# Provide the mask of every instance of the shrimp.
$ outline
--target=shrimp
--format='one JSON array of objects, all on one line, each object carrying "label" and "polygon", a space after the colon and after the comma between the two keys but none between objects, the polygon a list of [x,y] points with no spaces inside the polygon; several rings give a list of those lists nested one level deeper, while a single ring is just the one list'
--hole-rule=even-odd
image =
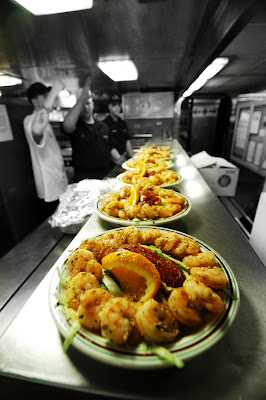
[{"label": "shrimp", "polygon": [[140,333],[138,329],[135,317],[136,313],[136,307],[134,303],[126,299],[127,298],[117,297],[107,302],[100,313],[101,323],[101,330],[102,336],[107,338],[113,342],[119,345],[127,343],[134,344],[138,343],[141,337]]},{"label": "shrimp", "polygon": [[168,299],[169,308],[177,320],[181,322],[184,325],[189,326],[193,328],[196,328],[202,324],[203,320],[202,316],[199,311],[196,307],[189,299],[183,287],[180,287],[173,290],[170,295]]},{"label": "shrimp", "polygon": [[86,266],[87,262],[95,258],[92,252],[88,250],[82,249],[78,249],[71,253],[71,254],[68,259],[69,267],[71,274],[71,278],[72,278],[80,272],[84,271]]},{"label": "shrimp", "polygon": [[127,218],[125,219],[134,219],[134,218],[139,216],[139,212],[140,208],[138,205],[133,205],[125,204],[124,210]]},{"label": "shrimp", "polygon": [[138,327],[145,340],[151,343],[167,343],[172,341],[176,337],[179,332],[178,323],[168,306],[162,304],[151,298],[145,303],[138,308],[136,316]]},{"label": "shrimp", "polygon": [[166,252],[170,251],[175,244],[180,242],[180,238],[178,234],[174,232],[163,232],[160,237],[156,238],[154,243],[156,247],[160,248],[161,250]]},{"label": "shrimp", "polygon": [[125,234],[126,238],[125,243],[132,244],[138,244],[139,242],[140,232],[138,228],[134,226],[129,226],[123,229],[123,230]]},{"label": "shrimp", "polygon": [[66,298],[69,303],[69,306],[74,309],[77,310],[80,303],[80,295],[85,292],[85,291],[90,289],[99,287],[99,283],[94,275],[90,273],[84,272],[80,272],[71,280],[66,293]]},{"label": "shrimp", "polygon": [[183,287],[189,298],[197,307],[202,306],[211,312],[216,313],[221,313],[224,309],[224,304],[220,296],[217,294],[210,288],[203,283],[192,276],[191,276],[184,281]]},{"label": "shrimp", "polygon": [[126,240],[126,235],[124,231],[124,229],[120,230],[118,230],[104,234],[101,236],[103,243],[105,249],[110,247],[117,246],[124,244]]},{"label": "shrimp", "polygon": [[107,290],[99,288],[94,288],[96,289],[91,289],[84,292],[80,297],[80,304],[77,311],[78,316],[80,323],[88,329],[97,330],[101,328],[101,324],[100,313],[106,303],[114,297]]},{"label": "shrimp", "polygon": [[220,267],[218,267],[214,266],[213,268],[203,267],[194,267],[190,269],[190,274],[200,281],[204,283],[206,285],[212,288],[217,290],[226,288],[227,283],[227,279],[224,273]]},{"label": "shrimp", "polygon": [[186,237],[181,237],[181,239],[179,243],[175,244],[173,248],[171,250],[171,254],[176,257],[180,259],[180,258],[184,258],[187,255],[194,255],[200,252],[200,247],[199,245],[193,237],[193,239]]},{"label": "shrimp", "polygon": [[161,234],[160,230],[155,228],[156,229],[149,229],[141,231],[140,232],[139,243],[144,244],[150,244],[154,245],[155,241]]},{"label": "shrimp", "polygon": [[118,216],[118,210],[122,208],[123,208],[123,206],[120,201],[116,200],[112,200],[114,201],[111,201],[105,205],[103,205],[101,206],[101,210],[111,216],[116,217]]},{"label": "shrimp", "polygon": [[99,261],[103,252],[105,249],[104,245],[101,239],[102,238],[89,238],[85,240],[84,240],[79,247],[79,249],[85,249],[89,251],[93,254],[94,258]]},{"label": "shrimp", "polygon": [[156,219],[159,217],[160,213],[160,207],[158,206],[152,205],[151,207],[149,204],[145,204],[139,208],[139,212],[137,216],[138,218],[145,219],[145,218],[152,219]]},{"label": "shrimp", "polygon": [[196,267],[211,267],[215,265],[216,265],[215,254],[211,251],[208,251],[200,253],[193,255],[185,256],[182,261],[184,264],[191,268]]},{"label": "shrimp", "polygon": [[69,261],[70,264],[71,278],[72,279],[79,273],[84,271],[90,273],[94,275],[98,281],[101,281],[103,276],[101,264],[94,259],[95,258],[89,259],[90,255],[88,257],[87,254],[91,253],[92,257],[94,255],[89,251],[79,249],[81,250],[76,250],[74,256],[71,255]]},{"label": "shrimp", "polygon": [[101,281],[103,277],[103,273],[101,264],[97,261],[93,259],[93,260],[88,261],[85,267],[85,272],[91,273],[91,274],[95,275],[96,279],[100,282]]}]

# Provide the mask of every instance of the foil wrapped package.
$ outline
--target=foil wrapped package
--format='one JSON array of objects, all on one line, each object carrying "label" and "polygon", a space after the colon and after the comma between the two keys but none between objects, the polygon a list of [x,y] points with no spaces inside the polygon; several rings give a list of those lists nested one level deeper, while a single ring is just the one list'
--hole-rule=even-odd
[{"label": "foil wrapped package", "polygon": [[94,211],[94,206],[98,197],[110,191],[111,191],[117,182],[115,178],[108,178],[104,180],[85,179],[77,183],[68,185],[67,189],[60,197],[57,209],[48,221],[52,227],[59,227],[64,233],[71,234],[76,234],[82,227]]}]

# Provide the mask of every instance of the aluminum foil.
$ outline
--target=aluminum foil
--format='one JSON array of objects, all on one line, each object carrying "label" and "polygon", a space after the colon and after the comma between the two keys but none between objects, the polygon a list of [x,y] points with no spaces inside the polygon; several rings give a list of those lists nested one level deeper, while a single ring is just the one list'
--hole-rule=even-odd
[{"label": "aluminum foil", "polygon": [[86,179],[74,184],[69,185],[64,193],[60,196],[59,205],[54,213],[48,221],[52,227],[59,227],[65,233],[74,234],[78,232],[93,212],[96,201],[100,196],[112,190],[117,182],[115,178],[109,178],[105,180],[100,180]]}]

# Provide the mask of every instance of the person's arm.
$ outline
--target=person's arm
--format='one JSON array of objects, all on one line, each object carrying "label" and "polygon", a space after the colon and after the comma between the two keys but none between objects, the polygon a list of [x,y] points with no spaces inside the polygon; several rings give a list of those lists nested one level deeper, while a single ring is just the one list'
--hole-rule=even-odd
[{"label": "person's arm", "polygon": [[126,149],[129,156],[130,157],[134,156],[133,155],[133,149],[131,141],[128,139],[126,142]]},{"label": "person's arm", "polygon": [[40,144],[43,137],[43,132],[46,126],[48,125],[49,121],[49,112],[52,110],[54,102],[59,93],[64,87],[64,85],[62,81],[58,80],[56,81],[55,81],[52,88],[47,96],[47,97],[44,104],[44,108],[36,112],[33,120],[32,127],[32,134],[34,139],[37,144]]},{"label": "person's arm", "polygon": [[37,144],[40,144],[43,137],[43,132],[46,126],[48,125],[49,121],[49,115],[46,109],[45,110],[44,108],[38,111],[37,111],[34,117],[32,124],[32,134],[33,138]]},{"label": "person's arm", "polygon": [[114,162],[116,162],[121,156],[117,149],[116,148],[112,148],[111,151],[111,156]]},{"label": "person's arm", "polygon": [[88,99],[91,94],[90,89],[91,79],[89,76],[86,80],[84,85],[80,96],[75,105],[68,113],[65,118],[63,122],[63,128],[64,132],[68,134],[72,133],[75,129],[76,125],[77,122],[81,112]]},{"label": "person's arm", "polygon": [[47,111],[50,112],[52,111],[54,103],[61,90],[63,90],[65,86],[63,82],[60,80],[56,80],[53,84],[52,88],[48,94],[44,103],[44,106]]}]

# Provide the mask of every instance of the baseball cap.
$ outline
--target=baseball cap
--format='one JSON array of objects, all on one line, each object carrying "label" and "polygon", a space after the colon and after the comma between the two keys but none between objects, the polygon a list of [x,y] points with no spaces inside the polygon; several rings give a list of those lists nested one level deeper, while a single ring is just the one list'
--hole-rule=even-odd
[{"label": "baseball cap", "polygon": [[115,105],[116,104],[121,104],[121,100],[120,96],[116,94],[112,94],[109,98],[108,103],[109,104]]},{"label": "baseball cap", "polygon": [[26,94],[29,101],[31,102],[32,99],[39,95],[41,95],[45,94],[51,90],[51,87],[48,87],[43,84],[44,83],[39,82],[35,82],[27,89]]}]

